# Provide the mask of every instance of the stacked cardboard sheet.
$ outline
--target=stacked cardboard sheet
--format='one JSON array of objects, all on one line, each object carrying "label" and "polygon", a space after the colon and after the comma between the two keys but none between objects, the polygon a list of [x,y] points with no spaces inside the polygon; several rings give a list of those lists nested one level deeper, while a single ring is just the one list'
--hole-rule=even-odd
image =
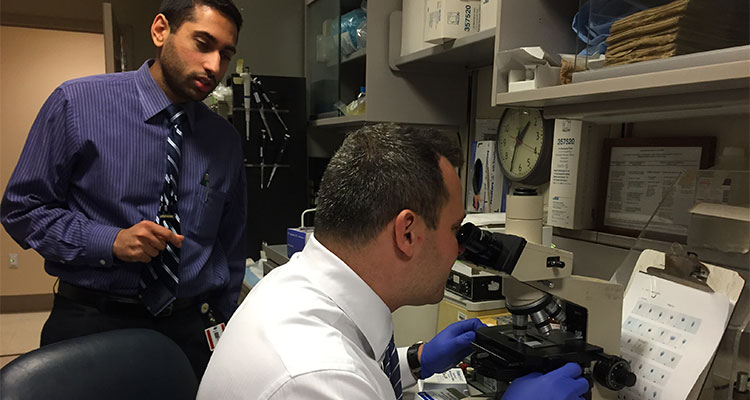
[{"label": "stacked cardboard sheet", "polygon": [[750,6],[746,0],[677,0],[665,5],[638,12],[613,23],[610,30],[610,34],[606,41],[607,45],[605,65],[617,65],[670,57],[678,55],[743,45],[749,42],[750,31],[748,25]]}]

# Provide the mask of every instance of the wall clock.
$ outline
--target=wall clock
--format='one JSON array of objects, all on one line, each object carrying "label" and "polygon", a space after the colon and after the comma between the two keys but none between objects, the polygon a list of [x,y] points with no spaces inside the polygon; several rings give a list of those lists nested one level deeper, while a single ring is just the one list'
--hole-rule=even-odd
[{"label": "wall clock", "polygon": [[549,180],[551,161],[554,120],[547,120],[542,117],[541,111],[532,109],[516,109],[506,108],[503,112],[497,130],[498,135],[496,143],[498,156],[503,173],[509,180],[530,185],[541,185]]}]

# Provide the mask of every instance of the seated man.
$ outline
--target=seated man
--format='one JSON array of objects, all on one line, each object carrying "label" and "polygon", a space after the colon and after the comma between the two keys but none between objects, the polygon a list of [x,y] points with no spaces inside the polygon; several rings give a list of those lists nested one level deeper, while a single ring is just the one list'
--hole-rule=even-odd
[{"label": "seated man", "polygon": [[[470,353],[476,329],[483,325],[476,319],[458,322],[446,328],[428,343],[396,350],[393,341],[392,312],[402,306],[434,304],[442,299],[449,272],[460,251],[456,235],[464,217],[460,180],[455,170],[461,163],[461,151],[455,143],[439,134],[383,124],[363,128],[351,134],[331,160],[321,182],[314,234],[303,251],[262,279],[245,300],[229,323],[216,349],[199,389],[198,399],[401,399],[403,388],[413,385],[418,377],[425,378],[450,368]],[[589,388],[577,365],[569,365],[545,375],[530,375],[521,379],[509,389],[506,399],[576,399]]]}]

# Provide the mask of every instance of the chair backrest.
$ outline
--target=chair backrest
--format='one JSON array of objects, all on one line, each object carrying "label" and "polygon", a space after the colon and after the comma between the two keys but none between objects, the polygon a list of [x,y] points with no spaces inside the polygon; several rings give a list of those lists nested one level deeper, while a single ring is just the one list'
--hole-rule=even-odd
[{"label": "chair backrest", "polygon": [[3,400],[70,399],[83,400],[92,399],[105,400],[135,399],[194,400],[197,394],[198,382],[185,354],[172,340],[155,331],[144,329],[123,329],[94,334],[63,341],[45,346],[18,357],[0,370],[0,396]]}]

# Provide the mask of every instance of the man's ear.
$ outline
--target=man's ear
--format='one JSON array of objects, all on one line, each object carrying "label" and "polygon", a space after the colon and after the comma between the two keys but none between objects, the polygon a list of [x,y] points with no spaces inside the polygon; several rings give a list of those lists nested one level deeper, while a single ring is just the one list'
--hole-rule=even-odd
[{"label": "man's ear", "polygon": [[406,257],[411,258],[415,253],[416,246],[422,243],[423,239],[423,234],[420,229],[419,218],[412,210],[405,209],[398,214],[395,220],[394,229],[396,245],[398,248]]},{"label": "man's ear", "polygon": [[157,48],[161,48],[164,44],[166,40],[170,33],[170,27],[167,18],[159,12],[152,23],[151,30],[151,34],[152,40],[154,44]]}]

